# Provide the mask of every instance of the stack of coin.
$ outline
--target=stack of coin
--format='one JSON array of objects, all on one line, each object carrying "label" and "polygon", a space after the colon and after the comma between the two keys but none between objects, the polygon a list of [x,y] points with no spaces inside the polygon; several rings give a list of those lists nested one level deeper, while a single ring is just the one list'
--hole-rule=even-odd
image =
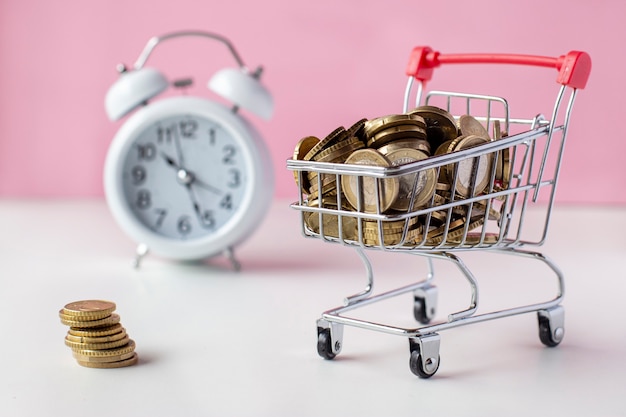
[{"label": "stack of coin", "polygon": [[72,349],[73,356],[81,366],[93,368],[119,368],[133,365],[138,362],[138,357],[135,351],[135,342],[128,335],[120,323],[120,316],[114,313],[116,306],[113,302],[101,300],[86,300],[69,303],[58,312],[62,323],[70,327],[65,339],[65,344]]},{"label": "stack of coin", "polygon": [[[510,171],[509,150],[505,150],[455,162],[437,169],[431,168],[399,176],[380,177],[372,175],[354,175],[295,171],[294,176],[303,194],[307,195],[308,205],[338,211],[338,196],[342,202],[342,235],[347,239],[359,239],[358,229],[362,234],[361,239],[367,244],[380,245],[379,225],[382,225],[383,243],[387,245],[409,245],[425,241],[427,245],[437,245],[443,242],[458,242],[468,231],[481,226],[488,220],[499,220],[500,214],[489,202],[488,193],[508,189],[511,175]],[[388,167],[400,166],[433,157],[472,148],[506,136],[506,132],[501,132],[499,120],[492,120],[494,132],[492,138],[482,123],[470,115],[463,115],[456,119],[446,109],[425,105],[402,114],[393,114],[368,120],[362,118],[349,129],[339,127],[321,140],[311,135],[300,140],[294,151],[294,160]],[[313,212],[304,218],[307,227],[315,233],[320,233],[320,219],[323,223],[324,236],[339,237],[339,217],[333,214]],[[394,215],[413,212],[428,207],[458,202],[455,208],[431,212],[428,216],[412,217],[397,221],[392,220]],[[359,229],[359,219],[345,214],[350,211],[377,214],[389,214],[391,219],[380,222],[364,218]],[[473,203],[463,204],[463,199],[486,195]],[[490,183],[495,167],[495,182]],[[469,234],[475,242],[475,235]]]}]

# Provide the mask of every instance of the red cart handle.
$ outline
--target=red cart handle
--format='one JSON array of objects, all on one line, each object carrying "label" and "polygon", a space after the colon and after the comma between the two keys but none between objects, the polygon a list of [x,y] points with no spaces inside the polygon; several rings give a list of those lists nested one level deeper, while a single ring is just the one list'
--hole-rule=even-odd
[{"label": "red cart handle", "polygon": [[530,55],[508,54],[441,54],[428,47],[420,46],[413,49],[411,53],[409,62],[405,73],[423,82],[432,79],[433,70],[442,64],[473,63],[494,63],[526,65],[554,68],[558,71],[557,82],[563,85],[581,89],[585,87],[591,70],[591,58],[586,52],[572,51],[557,58]]}]

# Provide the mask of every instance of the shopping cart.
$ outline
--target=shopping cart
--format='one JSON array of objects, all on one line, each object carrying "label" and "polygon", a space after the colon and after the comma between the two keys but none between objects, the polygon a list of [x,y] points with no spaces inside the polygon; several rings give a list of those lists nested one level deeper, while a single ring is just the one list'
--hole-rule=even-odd
[{"label": "shopping cart", "polygon": [[[533,312],[537,312],[540,341],[550,347],[558,345],[564,337],[564,311],[561,305],[564,294],[564,275],[550,259],[538,252],[525,248],[543,245],[546,239],[572,109],[577,90],[585,87],[591,68],[591,61],[588,53],[573,51],[557,58],[525,55],[497,54],[441,54],[427,47],[416,47],[412,51],[407,69],[409,78],[404,97],[404,113],[410,112],[413,95],[416,108],[427,106],[447,111],[457,123],[467,114],[480,122],[493,138],[481,144],[397,166],[376,166],[318,161],[294,158],[287,161],[287,168],[294,172],[300,198],[290,206],[299,211],[303,236],[355,249],[365,266],[367,283],[363,292],[345,298],[344,305],[325,311],[317,322],[317,351],[324,359],[333,359],[342,349],[343,329],[345,325],[407,337],[410,349],[409,369],[420,378],[432,377],[439,368],[440,332],[447,329],[493,319]],[[508,101],[501,97],[440,91],[432,91],[424,95],[425,83],[431,79],[434,69],[444,64],[467,64],[471,63],[531,65],[556,69],[559,87],[550,120],[541,114],[527,118],[510,118]],[[479,287],[477,281],[458,254],[472,251],[488,251],[528,258],[544,264],[556,277],[557,289],[555,297],[543,302],[477,314]],[[376,295],[373,290],[374,274],[366,252],[371,250],[414,254],[427,258],[427,270],[424,280]],[[469,308],[446,315],[446,319],[435,322],[438,289],[434,284],[433,260],[445,260],[454,264],[470,285]],[[414,315],[421,327],[406,328],[349,317],[345,313],[365,305],[413,292]],[[404,210],[389,210],[386,194],[394,182],[412,180],[407,206]],[[418,203],[419,188],[433,176],[438,179],[437,189],[428,195],[427,201]],[[525,216],[533,205],[541,214],[541,226],[526,224]],[[303,185],[307,181],[320,192],[314,199]],[[334,192],[320,196],[329,182],[334,183]],[[351,187],[352,205],[347,199],[347,187]]]}]

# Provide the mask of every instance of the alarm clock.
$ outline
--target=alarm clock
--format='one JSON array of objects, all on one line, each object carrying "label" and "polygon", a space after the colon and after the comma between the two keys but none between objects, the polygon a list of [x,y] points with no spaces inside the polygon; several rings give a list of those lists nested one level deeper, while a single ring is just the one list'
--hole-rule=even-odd
[{"label": "alarm clock", "polygon": [[[272,199],[274,184],[270,154],[259,132],[240,112],[240,107],[269,120],[273,112],[273,101],[269,92],[260,82],[261,68],[251,72],[245,65],[231,43],[222,36],[208,32],[186,31],[172,33],[150,39],[132,69],[119,65],[120,76],[107,92],[105,100],[106,113],[111,120],[118,120],[133,112],[122,125],[111,142],[104,165],[104,187],[106,202],[116,222],[127,235],[138,243],[135,265],[139,266],[141,259],[148,251],[173,260],[198,260],[222,254],[227,256],[236,270],[240,265],[234,255],[234,248],[252,234],[267,213]],[[172,85],[158,69],[143,66],[155,47],[165,40],[192,36],[215,40],[227,46],[239,66],[218,71],[208,83],[209,89],[233,104],[229,106],[208,98],[185,95],[176,95],[158,100],[152,100]]]}]

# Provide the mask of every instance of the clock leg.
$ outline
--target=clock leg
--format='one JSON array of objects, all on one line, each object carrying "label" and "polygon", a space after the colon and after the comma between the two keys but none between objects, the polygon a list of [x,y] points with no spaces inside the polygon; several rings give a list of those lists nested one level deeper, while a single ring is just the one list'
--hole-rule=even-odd
[{"label": "clock leg", "polygon": [[134,268],[137,269],[140,267],[141,260],[142,260],[144,256],[146,256],[149,251],[148,245],[141,243],[137,246],[136,251],[136,255],[134,259],[133,264]]},{"label": "clock leg", "polygon": [[231,263],[232,266],[235,271],[239,271],[241,269],[241,265],[239,261],[235,258],[233,247],[228,247],[224,252],[224,254],[228,259]]}]

